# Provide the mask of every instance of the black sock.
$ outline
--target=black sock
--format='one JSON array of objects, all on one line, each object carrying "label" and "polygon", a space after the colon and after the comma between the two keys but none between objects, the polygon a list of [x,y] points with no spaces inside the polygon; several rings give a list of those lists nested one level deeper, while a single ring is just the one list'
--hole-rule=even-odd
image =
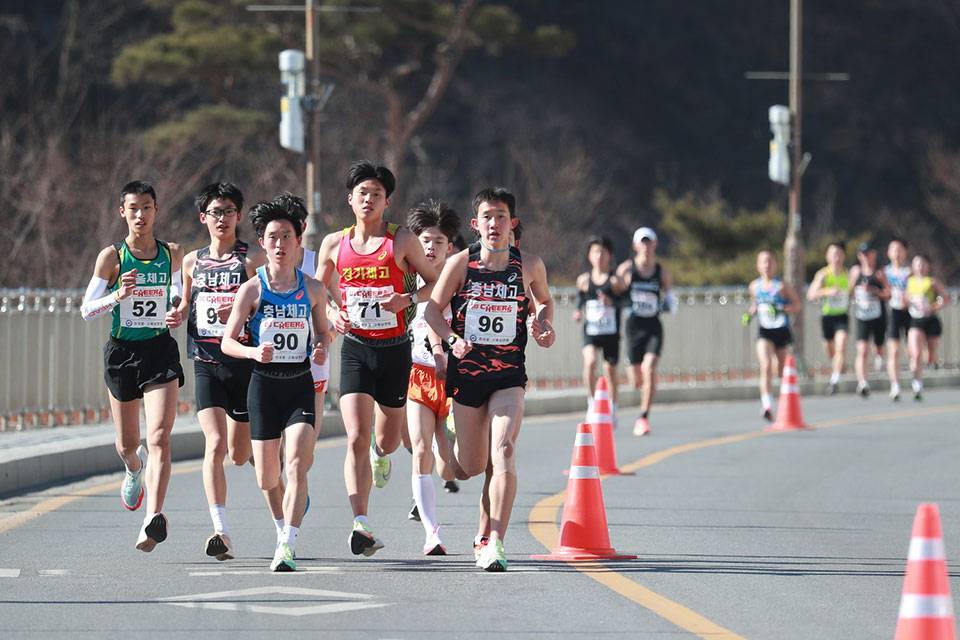
[{"label": "black sock", "polygon": [[641,416],[643,419],[647,419],[649,412],[650,411],[644,411]]}]

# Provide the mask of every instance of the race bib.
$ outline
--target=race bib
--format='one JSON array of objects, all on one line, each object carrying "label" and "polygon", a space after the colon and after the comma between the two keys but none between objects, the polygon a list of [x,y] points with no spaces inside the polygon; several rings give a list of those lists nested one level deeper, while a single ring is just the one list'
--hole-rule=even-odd
[{"label": "race bib", "polygon": [[769,303],[758,303],[757,308],[757,315],[761,327],[767,329],[775,329],[784,327],[787,322],[787,316],[773,304]]},{"label": "race bib", "polygon": [[345,302],[351,323],[355,328],[363,330],[377,330],[398,327],[397,314],[383,310],[380,304],[395,292],[392,286],[383,287],[348,287],[345,291]]},{"label": "race bib", "polygon": [[630,294],[632,306],[632,313],[637,316],[644,317],[652,317],[658,314],[659,306],[659,296],[654,292],[639,290],[631,290]]},{"label": "race bib", "polygon": [[874,295],[870,293],[864,288],[858,287],[855,292],[855,297],[856,307],[855,314],[858,319],[865,321],[873,320],[880,317],[882,310],[880,300]]},{"label": "race bib", "polygon": [[136,286],[130,296],[121,300],[119,304],[120,312],[120,322],[122,327],[159,329],[166,327],[165,318],[167,299],[167,288],[162,286]]},{"label": "race bib", "polygon": [[834,310],[846,310],[849,304],[849,291],[845,290],[841,290],[833,295],[826,297],[826,303],[828,308]]},{"label": "race bib", "polygon": [[598,300],[587,300],[585,306],[585,311],[584,315],[586,323],[585,330],[586,335],[592,336],[609,335],[616,334],[616,307],[604,305]]},{"label": "race bib", "polygon": [[919,319],[929,316],[932,312],[932,305],[929,299],[925,294],[912,296],[910,300],[909,312],[912,317]]},{"label": "race bib", "polygon": [[196,299],[196,321],[198,335],[205,337],[212,336],[221,338],[224,334],[226,324],[220,322],[217,309],[224,305],[232,305],[235,297],[235,293],[205,292],[199,292]]},{"label": "race bib", "polygon": [[301,362],[307,357],[309,346],[309,320],[305,318],[290,318],[286,319],[264,318],[260,326],[260,344],[272,343],[274,347],[272,363],[290,363]]},{"label": "race bib", "polygon": [[906,293],[904,289],[897,287],[891,287],[891,297],[889,302],[891,309],[902,310],[906,305]]},{"label": "race bib", "polygon": [[464,331],[466,339],[476,344],[487,345],[505,345],[510,343],[516,338],[518,306],[517,301],[486,301],[470,300],[467,306]]}]

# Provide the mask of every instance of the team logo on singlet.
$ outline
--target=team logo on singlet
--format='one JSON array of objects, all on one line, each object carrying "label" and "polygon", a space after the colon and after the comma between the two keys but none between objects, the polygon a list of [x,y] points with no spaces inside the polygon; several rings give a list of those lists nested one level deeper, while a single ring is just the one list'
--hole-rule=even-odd
[{"label": "team logo on singlet", "polygon": [[387,251],[385,250],[378,255],[377,260],[380,261],[384,260],[385,259],[387,255]]}]

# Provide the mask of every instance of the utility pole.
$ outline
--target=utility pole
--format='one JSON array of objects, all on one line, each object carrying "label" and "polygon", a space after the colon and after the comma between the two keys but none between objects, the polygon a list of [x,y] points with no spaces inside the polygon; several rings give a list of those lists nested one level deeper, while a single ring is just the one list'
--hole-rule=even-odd
[{"label": "utility pole", "polygon": [[310,115],[310,138],[306,164],[306,183],[307,205],[309,214],[304,235],[304,244],[306,248],[315,250],[319,248],[323,235],[321,219],[322,205],[320,167],[320,112],[332,89],[332,85],[321,93],[320,66],[317,44],[320,12],[375,13],[380,11],[380,7],[361,7],[337,6],[316,4],[314,0],[304,0],[304,5],[247,5],[247,11],[284,12],[296,12],[303,11],[305,16],[305,57],[309,68],[310,76],[309,89],[305,97],[306,105],[305,109]]},{"label": "utility pole", "polygon": [[[792,156],[788,206],[788,225],[784,248],[785,274],[786,280],[801,296],[805,282],[804,255],[805,251],[801,228],[802,223],[801,210],[801,160],[802,74],[802,0],[791,0],[790,9],[790,52],[789,107],[791,115],[792,133]],[[804,305],[794,317],[794,332],[795,350],[800,360],[798,370],[807,371],[803,361],[804,345]]]}]

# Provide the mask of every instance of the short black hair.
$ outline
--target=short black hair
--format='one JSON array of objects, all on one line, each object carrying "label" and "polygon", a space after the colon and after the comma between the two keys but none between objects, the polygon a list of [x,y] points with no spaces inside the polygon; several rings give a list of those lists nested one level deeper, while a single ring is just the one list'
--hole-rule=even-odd
[{"label": "short black hair", "polygon": [[228,200],[232,202],[238,210],[242,210],[244,201],[242,192],[235,184],[228,182],[219,182],[209,184],[203,188],[195,198],[195,205],[200,213],[204,213],[210,202],[216,199]]},{"label": "short black hair", "polygon": [[[501,202],[507,205],[511,219],[515,217],[516,200],[514,195],[507,189],[502,187],[492,187],[481,190],[477,193],[473,200],[473,216],[477,215],[480,204],[484,202]],[[514,227],[515,237],[520,238],[516,234],[516,229]]]},{"label": "short black hair", "polygon": [[846,249],[844,244],[839,241],[830,241],[827,246],[827,251],[832,247],[837,247],[846,254]]},{"label": "short black hair", "polygon": [[395,189],[396,185],[396,180],[394,174],[387,168],[383,166],[375,165],[369,160],[360,160],[353,163],[348,171],[346,179],[347,190],[352,191],[356,185],[371,179],[378,181],[383,187],[386,193],[388,199]]},{"label": "short black hair", "polygon": [[263,238],[266,226],[271,222],[277,220],[288,220],[292,225],[298,238],[302,236],[305,228],[308,212],[303,199],[288,192],[283,192],[270,201],[262,201],[253,206],[249,213],[250,222],[259,238]]},{"label": "short black hair", "polygon": [[459,235],[460,223],[460,218],[457,212],[447,202],[434,199],[430,199],[419,203],[409,210],[407,218],[407,227],[417,236],[429,227],[436,227],[452,242],[455,237]]},{"label": "short black hair", "polygon": [[136,180],[128,183],[122,188],[120,195],[120,204],[123,205],[126,195],[130,194],[141,195],[150,194],[156,204],[157,202],[157,195],[152,185],[144,181]]},{"label": "short black hair", "polygon": [[451,239],[451,245],[453,245],[457,251],[462,251],[467,248],[468,244],[462,234],[457,233],[456,237]]},{"label": "short black hair", "polygon": [[613,255],[613,243],[607,236],[597,235],[593,235],[588,238],[587,243],[588,252],[593,245],[599,245]]},{"label": "short black hair", "polygon": [[517,223],[512,229],[514,236],[515,247],[519,248],[519,244],[524,230],[524,227],[521,220],[517,219]]},{"label": "short black hair", "polygon": [[907,240],[900,236],[893,236],[890,242],[898,242],[907,250],[908,246]]}]

